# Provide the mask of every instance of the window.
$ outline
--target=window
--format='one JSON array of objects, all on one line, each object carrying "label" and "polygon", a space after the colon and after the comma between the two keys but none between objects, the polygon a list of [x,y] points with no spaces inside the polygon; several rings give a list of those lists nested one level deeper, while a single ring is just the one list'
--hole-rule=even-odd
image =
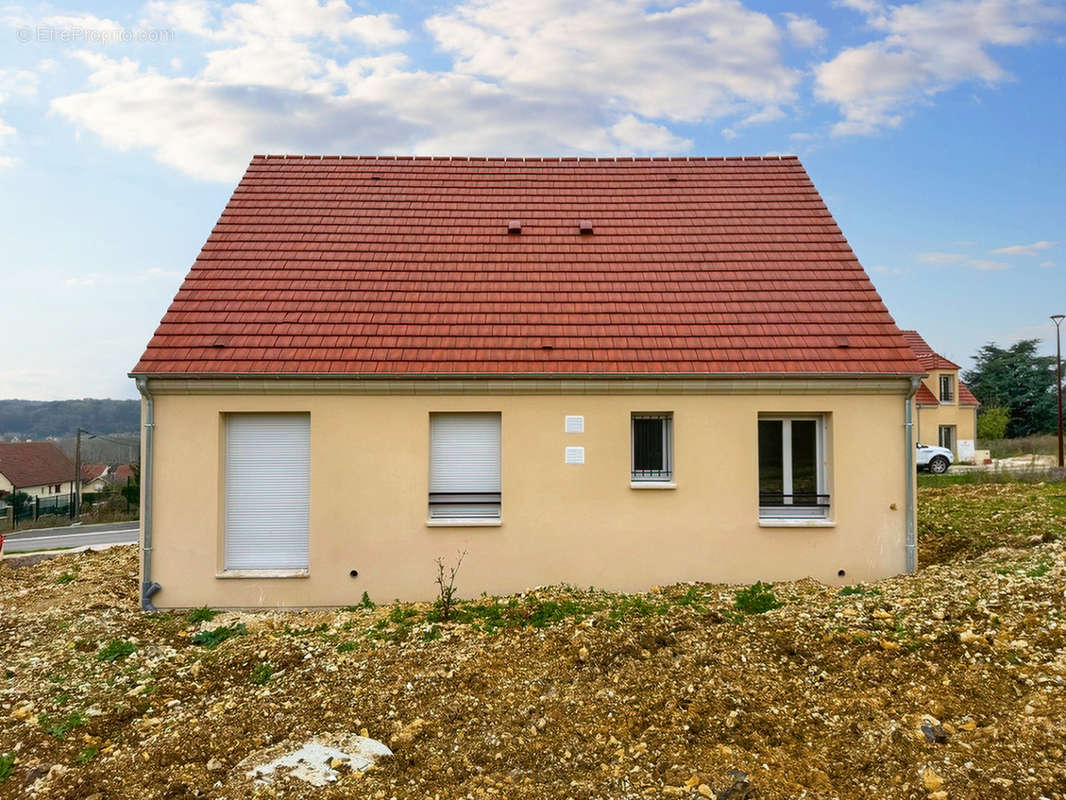
[{"label": "window", "polygon": [[672,415],[668,413],[634,413],[632,417],[632,460],[631,479],[638,482],[645,481],[665,482],[673,480],[672,463]]},{"label": "window", "polygon": [[956,426],[950,425],[939,425],[939,446],[945,448],[955,451],[956,435]]},{"label": "window", "polygon": [[429,520],[499,520],[501,515],[501,415],[497,413],[442,413],[430,415],[430,453]]},{"label": "window", "polygon": [[761,417],[758,422],[759,501],[760,518],[826,517],[829,505],[829,496],[826,492],[824,461],[824,420],[820,417]]},{"label": "window", "polygon": [[307,570],[309,554],[310,446],[310,414],[264,414],[227,414],[225,432],[225,469],[224,570]]},{"label": "window", "polygon": [[948,374],[940,375],[940,402],[954,402],[954,376]]}]

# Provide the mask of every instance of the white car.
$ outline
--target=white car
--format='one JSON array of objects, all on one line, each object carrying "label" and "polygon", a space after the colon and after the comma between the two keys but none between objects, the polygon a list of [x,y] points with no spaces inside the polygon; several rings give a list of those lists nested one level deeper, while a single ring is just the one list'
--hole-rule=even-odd
[{"label": "white car", "polygon": [[917,444],[916,448],[916,466],[919,471],[926,470],[935,474],[941,474],[946,473],[953,462],[953,455],[950,449],[942,447]]}]

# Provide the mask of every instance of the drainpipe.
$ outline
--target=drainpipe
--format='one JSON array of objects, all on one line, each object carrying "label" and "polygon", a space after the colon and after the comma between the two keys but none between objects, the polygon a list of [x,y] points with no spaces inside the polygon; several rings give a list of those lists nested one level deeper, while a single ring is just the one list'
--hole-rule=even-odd
[{"label": "drainpipe", "polygon": [[144,462],[141,467],[141,479],[142,496],[141,513],[143,530],[141,555],[143,580],[141,588],[141,609],[152,613],[157,610],[150,600],[162,587],[151,579],[153,467],[154,399],[148,390],[147,379],[143,377],[136,377],[136,386],[145,401],[144,432],[145,439]]},{"label": "drainpipe", "polygon": [[905,398],[905,423],[904,427],[905,449],[905,475],[906,497],[905,505],[906,523],[905,551],[906,573],[913,573],[916,569],[916,511],[915,488],[916,475],[915,468],[915,444],[913,438],[912,403],[920,383],[920,377],[912,377],[909,391]]}]

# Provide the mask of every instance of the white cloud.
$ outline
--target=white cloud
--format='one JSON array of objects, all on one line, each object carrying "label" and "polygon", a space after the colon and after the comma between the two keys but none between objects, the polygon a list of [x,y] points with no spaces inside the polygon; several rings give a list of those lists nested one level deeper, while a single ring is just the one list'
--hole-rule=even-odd
[{"label": "white cloud", "polygon": [[993,84],[1010,79],[1009,74],[988,54],[991,47],[1022,46],[1046,35],[1048,26],[1066,17],[1061,7],[1043,0],[926,0],[884,8],[880,3],[851,0],[845,4],[865,13],[868,26],[884,35],[881,39],[843,50],[836,57],[815,67],[815,95],[821,101],[838,104],[845,118],[832,128],[836,135],[869,134],[901,124],[904,112],[915,103],[928,102],[934,96],[961,83],[975,81]]},{"label": "white cloud", "polygon": [[[669,130],[671,121],[699,122],[733,114],[742,126],[784,118],[781,105],[793,101],[800,74],[782,64],[781,32],[768,16],[748,10],[737,0],[691,0],[651,10],[636,0],[592,0],[579,8],[559,0],[534,6],[514,0],[479,0],[431,18],[425,27],[456,60],[451,71],[430,72],[412,67],[405,53],[394,48],[408,37],[388,15],[355,16],[341,0],[292,4],[276,0],[242,3],[221,10],[197,0],[151,3],[146,24],[167,25],[198,37],[206,46],[200,68],[182,70],[183,62],[169,64],[166,74],[136,61],[85,51],[72,54],[90,70],[85,89],[53,100],[51,110],[121,150],[144,149],[161,162],[207,180],[233,181],[255,152],[467,154],[496,155],[682,153],[693,143]],[[323,38],[338,42],[336,46],[321,47]]]},{"label": "white cloud", "polygon": [[1000,271],[1008,269],[1010,265],[1006,263],[987,259],[968,259],[965,264],[981,271]]},{"label": "white cloud", "polygon": [[783,16],[787,19],[786,26],[790,38],[795,45],[803,48],[812,49],[819,47],[823,44],[827,36],[827,31],[813,18],[786,12]]},{"label": "white cloud", "polygon": [[900,275],[904,274],[904,270],[898,267],[894,267],[883,265],[875,265],[870,268],[870,272],[894,275]]},{"label": "white cloud", "polygon": [[728,115],[749,104],[759,107],[792,101],[800,75],[782,63],[780,31],[767,15],[749,10],[737,0],[701,0],[666,4],[664,9],[651,11],[643,0],[591,0],[580,5],[561,0],[530,3],[523,0],[475,0],[425,22],[442,49],[456,56],[455,71],[541,94],[560,90],[619,106],[646,118],[663,118],[693,122]]},{"label": "white cloud", "polygon": [[[20,69],[9,68],[0,70],[0,107],[12,98],[28,98],[36,95],[38,86],[38,76],[34,71]],[[16,128],[0,116],[0,147],[13,140],[17,133]],[[9,169],[14,167],[20,162],[17,157],[0,152],[0,169]]]},{"label": "white cloud", "polygon": [[408,34],[396,26],[397,18],[390,14],[356,15],[344,0],[256,0],[252,2],[241,2],[219,8],[202,0],[156,0],[148,4],[146,25],[167,25],[183,32],[223,42],[265,40],[307,39],[322,37],[334,41],[353,39],[372,45],[396,45],[407,40]]},{"label": "white cloud", "polygon": [[967,258],[965,254],[934,251],[917,253],[917,259],[922,262],[936,264],[946,264],[957,263]]},{"label": "white cloud", "polygon": [[1055,267],[1055,262],[1051,260],[1046,260],[1040,263],[1040,267],[1046,268]]},{"label": "white cloud", "polygon": [[1056,243],[1052,241],[1039,241],[1028,245],[1022,244],[1009,246],[992,250],[990,254],[1001,255],[1014,255],[1037,256],[1039,252],[1053,247]]}]

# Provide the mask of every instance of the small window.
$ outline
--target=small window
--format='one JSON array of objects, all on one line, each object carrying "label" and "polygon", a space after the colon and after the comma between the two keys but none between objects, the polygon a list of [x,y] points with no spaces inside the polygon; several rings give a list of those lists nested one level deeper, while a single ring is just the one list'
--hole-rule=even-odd
[{"label": "small window", "polygon": [[940,375],[940,402],[954,402],[954,376],[948,374]]},{"label": "small window", "polygon": [[632,415],[632,459],[631,480],[636,481],[669,481],[673,479],[672,450],[672,415],[668,413],[639,413]]},{"label": "small window", "polygon": [[759,507],[762,518],[811,518],[826,517],[829,506],[829,496],[826,491],[824,455],[824,420],[820,417],[762,417],[758,423]]},{"label": "small window", "polygon": [[501,515],[501,413],[441,413],[430,415],[430,453],[429,516],[431,520],[499,520]]}]

